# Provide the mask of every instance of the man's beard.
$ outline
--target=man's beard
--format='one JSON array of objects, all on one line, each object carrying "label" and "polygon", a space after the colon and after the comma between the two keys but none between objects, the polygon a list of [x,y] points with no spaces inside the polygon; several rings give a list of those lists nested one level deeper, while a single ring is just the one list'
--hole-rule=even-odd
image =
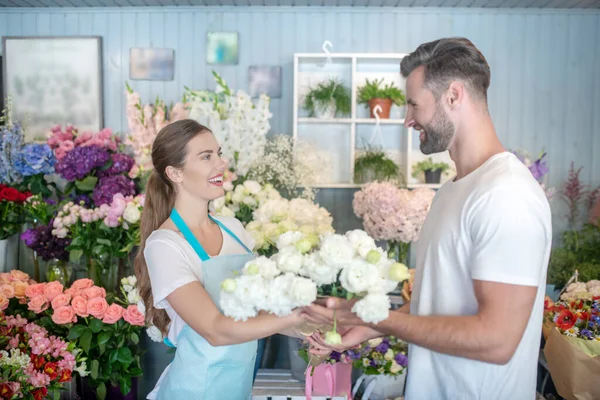
[{"label": "man's beard", "polygon": [[438,104],[436,107],[436,111],[430,124],[423,126],[425,133],[425,140],[420,143],[420,149],[422,153],[428,155],[434,153],[438,153],[446,151],[455,133],[455,128],[443,108]]}]

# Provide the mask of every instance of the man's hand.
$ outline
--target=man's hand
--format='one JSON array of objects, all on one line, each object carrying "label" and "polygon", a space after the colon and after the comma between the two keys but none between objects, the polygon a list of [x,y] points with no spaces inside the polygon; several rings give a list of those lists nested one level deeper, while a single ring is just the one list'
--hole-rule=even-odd
[{"label": "man's hand", "polygon": [[333,346],[326,344],[324,335],[319,332],[314,333],[313,335],[306,338],[311,345],[310,354],[321,355],[330,353],[332,351],[342,352],[348,349],[356,347],[368,340],[378,337],[383,336],[381,333],[372,328],[361,326],[355,326],[357,327],[352,327],[339,332],[342,336],[342,345]]},{"label": "man's hand", "polygon": [[335,318],[338,325],[352,326],[357,325],[366,325],[354,312],[350,311],[358,299],[350,300],[351,301],[330,297],[323,305],[323,302],[315,303],[311,304],[310,306],[304,307],[302,317],[306,320],[318,324],[326,324],[333,325],[335,311]]}]

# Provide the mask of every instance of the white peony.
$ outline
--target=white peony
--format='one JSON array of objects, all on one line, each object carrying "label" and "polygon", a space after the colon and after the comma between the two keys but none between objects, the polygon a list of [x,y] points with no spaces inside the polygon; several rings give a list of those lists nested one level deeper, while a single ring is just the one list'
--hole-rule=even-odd
[{"label": "white peony", "polygon": [[318,252],[311,253],[304,256],[303,265],[303,270],[308,277],[318,285],[327,285],[335,282],[340,269],[338,267],[327,264],[322,260]]},{"label": "white peony", "polygon": [[277,264],[278,268],[283,272],[288,272],[297,273],[301,270],[303,263],[303,255],[296,248],[292,246],[287,246],[289,247],[280,248],[277,254],[275,254],[272,258]]},{"label": "white peony", "polygon": [[391,304],[389,297],[382,293],[372,293],[374,294],[369,294],[357,302],[355,304],[352,309],[361,320],[367,323],[378,323],[388,318]]},{"label": "white peony", "polygon": [[361,257],[366,258],[368,252],[377,248],[377,246],[374,239],[368,235],[365,231],[357,229],[356,230],[348,231],[345,235],[355,250]]},{"label": "white peony", "polygon": [[328,264],[333,265],[339,265],[343,266],[349,264],[354,259],[355,251],[351,244],[344,236],[337,234],[333,234],[323,238],[321,243],[320,254],[321,258]]},{"label": "white peony", "polygon": [[293,300],[296,307],[307,306],[316,300],[317,296],[317,286],[315,282],[309,279],[302,277],[295,277],[292,284],[291,289],[291,296]]},{"label": "white peony", "polygon": [[137,205],[130,203],[126,208],[123,214],[123,216],[124,220],[131,224],[137,223],[140,219],[141,217],[141,213]]},{"label": "white peony", "polygon": [[381,284],[381,279],[379,271],[377,267],[361,259],[353,259],[347,266],[343,268],[339,278],[342,285],[347,291],[355,294],[364,293],[374,289],[380,288]]}]

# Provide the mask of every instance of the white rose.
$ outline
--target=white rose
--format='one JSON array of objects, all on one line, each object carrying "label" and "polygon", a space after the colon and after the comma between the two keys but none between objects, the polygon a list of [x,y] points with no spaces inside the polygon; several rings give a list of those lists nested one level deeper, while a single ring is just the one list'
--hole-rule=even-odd
[{"label": "white rose", "polygon": [[257,195],[262,189],[261,185],[256,181],[250,180],[246,180],[243,184],[248,191],[253,195]]},{"label": "white rose", "polygon": [[138,292],[137,288],[133,288],[128,294],[127,297],[129,304],[137,304],[141,299],[141,297]]},{"label": "white rose", "polygon": [[215,210],[218,211],[223,207],[225,206],[225,197],[223,196],[221,197],[216,199],[212,201],[212,204]]},{"label": "white rose", "polygon": [[373,294],[369,294],[362,299],[355,303],[352,309],[363,322],[370,323],[378,323],[388,318],[389,314],[389,309],[391,305],[390,299],[387,295],[380,293],[375,293]]},{"label": "white rose", "polygon": [[355,259],[342,269],[340,276],[340,281],[343,287],[348,291],[355,294],[363,293],[368,291],[374,287],[376,287],[381,283],[381,278],[377,267],[361,259]]},{"label": "white rose", "polygon": [[390,368],[390,372],[394,374],[400,372],[403,368],[402,366],[398,364],[395,360],[392,360],[392,364]]},{"label": "white rose", "polygon": [[295,277],[292,284],[291,291],[291,296],[294,302],[296,307],[307,306],[316,300],[317,296],[317,287],[315,283],[311,280],[306,278],[300,277]]},{"label": "white rose", "polygon": [[123,285],[127,285],[128,283],[128,279],[129,278],[125,277],[121,279],[121,284]]},{"label": "white rose", "polygon": [[337,234],[333,234],[326,237],[322,240],[320,252],[321,258],[327,263],[331,265],[346,265],[354,259],[355,251],[351,244],[344,236]]},{"label": "white rose", "polygon": [[129,285],[134,286],[136,285],[137,281],[136,277],[133,275],[128,277],[127,276],[127,281]]},{"label": "white rose", "polygon": [[232,196],[232,201],[234,204],[238,204],[242,203],[245,197],[246,196],[242,193],[236,191]]},{"label": "white rose", "polygon": [[271,258],[276,262],[279,269],[283,272],[288,272],[297,273],[301,270],[303,262],[303,256],[294,246],[288,246],[278,250],[280,251]]},{"label": "white rose", "polygon": [[394,351],[392,349],[388,349],[384,356],[384,359],[388,361],[390,361],[394,359]]},{"label": "white rose", "polygon": [[131,292],[133,290],[133,286],[129,285],[130,284],[126,284],[124,285],[123,286],[123,290],[127,293]]},{"label": "white rose", "polygon": [[137,223],[140,219],[141,215],[140,211],[136,205],[131,204],[127,206],[123,214],[123,218],[128,222],[132,224]]}]

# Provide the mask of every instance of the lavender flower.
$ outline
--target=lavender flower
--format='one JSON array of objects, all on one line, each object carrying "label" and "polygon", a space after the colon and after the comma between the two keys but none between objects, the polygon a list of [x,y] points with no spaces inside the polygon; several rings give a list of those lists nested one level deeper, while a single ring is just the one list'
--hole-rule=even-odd
[{"label": "lavender flower", "polygon": [[398,364],[401,366],[406,367],[408,364],[408,360],[406,356],[402,353],[398,353],[394,358],[397,364]]},{"label": "lavender flower", "polygon": [[92,145],[94,146],[87,146],[77,147],[67,153],[56,165],[56,171],[65,179],[69,181],[81,180],[87,175],[95,169],[103,166],[109,160],[110,156],[107,150],[98,146]]},{"label": "lavender flower", "polygon": [[101,178],[94,190],[92,197],[97,208],[103,204],[111,204],[114,195],[120,193],[124,196],[131,196],[135,195],[135,185],[133,181],[124,175],[115,175]]},{"label": "lavender flower", "polygon": [[99,171],[97,175],[101,178],[107,176],[116,175],[124,173],[128,173],[134,165],[134,160],[127,155],[119,153],[111,154],[112,161],[112,165],[107,170],[103,171]]},{"label": "lavender flower", "polygon": [[26,144],[17,155],[14,161],[14,168],[23,176],[31,176],[41,174],[45,175],[53,173],[56,160],[53,150],[46,144]]},{"label": "lavender flower", "polygon": [[47,225],[42,225],[28,230],[21,235],[21,239],[23,239],[26,245],[37,253],[37,255],[45,261],[56,259],[63,261],[68,261],[69,257],[69,253],[65,248],[71,243],[71,239],[67,238],[61,239],[51,234],[53,227],[53,220]]}]

